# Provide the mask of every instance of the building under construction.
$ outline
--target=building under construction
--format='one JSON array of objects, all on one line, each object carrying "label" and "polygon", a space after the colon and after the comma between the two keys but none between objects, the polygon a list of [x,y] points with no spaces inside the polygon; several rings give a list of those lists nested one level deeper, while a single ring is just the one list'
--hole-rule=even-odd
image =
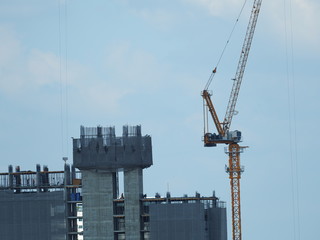
[{"label": "building under construction", "polygon": [[[46,166],[41,169],[38,164],[35,171],[21,171],[18,166],[13,172],[13,167],[9,166],[8,172],[0,174],[0,225],[1,239],[8,240],[30,240],[38,239],[59,240],[63,239],[72,240],[78,239],[93,240],[141,240],[145,239],[160,240],[175,240],[179,239],[190,240],[227,240],[226,217],[226,205],[215,196],[204,197],[197,193],[192,196],[172,197],[169,192],[164,196],[157,194],[151,198],[146,196],[143,191],[143,169],[149,167],[153,164],[151,137],[148,135],[142,136],[140,126],[124,126],[122,136],[116,136],[114,127],[103,127],[89,128],[81,127],[79,139],[73,139],[73,167],[66,164],[63,171],[50,171]],[[119,171],[123,172],[124,193],[119,193]]]}]

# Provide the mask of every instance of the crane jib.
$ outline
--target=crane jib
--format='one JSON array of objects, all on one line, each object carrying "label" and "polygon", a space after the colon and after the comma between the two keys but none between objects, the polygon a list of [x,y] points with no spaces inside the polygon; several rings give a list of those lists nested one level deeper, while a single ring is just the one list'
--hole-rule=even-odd
[{"label": "crane jib", "polygon": [[258,17],[260,10],[262,0],[255,0],[252,10],[245,38],[241,52],[239,61],[234,81],[227,108],[225,116],[223,123],[223,128],[225,132],[229,130],[235,110],[235,108],[241,84],[245,69],[253,37]]}]

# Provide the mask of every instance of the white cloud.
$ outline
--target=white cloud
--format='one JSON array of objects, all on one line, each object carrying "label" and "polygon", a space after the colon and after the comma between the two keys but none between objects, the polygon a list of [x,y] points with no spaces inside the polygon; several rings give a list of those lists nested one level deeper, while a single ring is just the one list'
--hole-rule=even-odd
[{"label": "white cloud", "polygon": [[[50,84],[59,83],[60,80],[59,75],[60,64],[59,59],[55,54],[51,53],[42,52],[39,50],[33,49],[30,53],[15,47],[14,45],[20,46],[19,40],[18,42],[15,38],[5,51],[5,54],[1,58],[0,68],[1,72],[0,91],[8,95],[12,95],[19,94],[26,91],[28,89],[36,89]],[[3,42],[0,39],[0,46]]]},{"label": "white cloud", "polygon": [[[258,22],[265,21],[258,24],[260,25],[264,24],[266,29],[268,29],[269,34],[275,38],[279,38],[278,41],[283,41],[285,30],[285,20],[287,23],[287,33],[291,35],[291,28],[290,24],[292,24],[293,36],[293,40],[301,50],[308,48],[313,51],[320,52],[320,29],[318,25],[320,21],[319,13],[320,9],[320,2],[313,0],[271,0],[267,1],[263,1],[261,8],[261,15]],[[193,4],[202,7],[204,11],[206,11],[215,16],[226,18],[237,15],[241,8],[243,1],[235,0],[183,0]],[[247,5],[244,11],[248,11],[254,1],[247,1]]]},{"label": "white cloud", "polygon": [[[69,59],[67,63],[67,74],[66,72],[66,61],[62,57],[60,65],[60,58],[56,53],[42,51],[38,49],[27,49],[10,28],[0,26],[0,61],[0,93],[10,99],[15,99],[15,101],[33,104],[35,101],[38,105],[48,106],[46,105],[54,106],[61,100],[65,101],[67,87],[74,104],[72,107],[79,110],[85,108],[89,111],[95,111],[99,108],[109,112],[116,111],[119,101],[129,92],[126,87],[120,87],[113,81],[112,76],[107,76],[105,80],[98,77],[93,71],[84,66]],[[132,68],[128,60],[123,67],[127,68],[126,77],[130,77],[130,72],[137,75],[141,68],[136,64]],[[117,65],[122,62],[125,56],[120,54],[120,59],[115,62],[113,67],[120,69],[122,67]],[[137,63],[141,63],[143,56],[135,55],[131,60]]]},{"label": "white cloud", "polygon": [[308,49],[314,51],[320,51],[320,45],[319,47],[320,37],[320,29],[318,25],[320,21],[320,18],[318,13],[320,10],[320,3],[315,1],[309,0],[290,0],[282,1],[280,2],[274,0],[266,5],[266,14],[265,21],[269,20],[269,24],[272,28],[274,30],[274,34],[278,34],[279,36],[283,36],[285,29],[285,23],[287,23],[287,33],[290,40],[291,28],[292,30],[294,44],[298,44],[297,46],[302,49]]},{"label": "white cloud", "polygon": [[89,81],[80,81],[77,85],[73,86],[74,89],[73,98],[77,98],[77,100],[73,107],[78,113],[86,112],[87,114],[94,113],[96,114],[100,112],[103,113],[108,112],[108,114],[113,114],[117,113],[122,110],[119,106],[121,100],[128,94],[127,90],[116,87],[111,84],[112,81],[101,81],[93,83]]}]

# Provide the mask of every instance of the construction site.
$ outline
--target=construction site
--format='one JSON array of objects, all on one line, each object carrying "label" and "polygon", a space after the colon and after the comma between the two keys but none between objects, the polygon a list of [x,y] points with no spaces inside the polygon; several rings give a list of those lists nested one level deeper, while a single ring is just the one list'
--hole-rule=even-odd
[{"label": "construction site", "polygon": [[154,188],[155,195],[151,197],[146,194],[143,188],[144,184],[143,173],[153,166],[153,157],[151,133],[147,135],[142,134],[141,125],[132,126],[124,125],[121,135],[116,135],[115,127],[87,127],[81,126],[79,137],[72,137],[72,164],[67,163],[68,158],[64,157],[64,170],[50,171],[47,166],[36,165],[36,170],[23,170],[18,166],[14,167],[10,165],[7,172],[0,173],[0,225],[1,239],[8,240],[32,240],[36,239],[57,240],[208,240],[227,240],[227,214],[226,205],[230,206],[231,216],[232,240],[242,240],[240,181],[244,168],[240,163],[240,155],[247,146],[240,146],[242,139],[242,132],[238,130],[231,130],[232,117],[238,113],[235,109],[259,14],[262,0],[254,0],[248,25],[240,55],[224,119],[220,121],[213,102],[211,98],[214,94],[208,89],[218,69],[222,57],[232,35],[233,29],[217,64],[213,69],[206,85],[202,92],[204,129],[203,136],[204,147],[215,147],[219,145],[226,145],[225,152],[229,158],[225,168],[230,181],[231,202],[227,204],[216,196],[212,188],[212,196],[203,196],[198,191],[191,195],[173,196],[169,191],[164,195],[159,194]]},{"label": "construction site", "polygon": [[[169,191],[164,197],[157,193],[152,198],[143,193],[143,170],[153,165],[151,139],[149,135],[141,136],[141,126],[124,126],[122,136],[116,136],[114,127],[103,128],[99,126],[95,128],[81,127],[80,138],[73,139],[73,166],[66,164],[63,171],[51,171],[45,166],[41,169],[40,165],[36,165],[36,171],[21,171],[20,167],[16,167],[14,172],[12,166],[8,167],[8,172],[0,174],[0,228],[2,239],[19,240],[39,239],[58,240],[64,239],[71,240],[118,240],[128,239],[135,240],[192,239],[207,240],[227,240],[226,204],[213,194],[212,196],[202,196],[199,192],[191,196],[172,197]],[[118,174],[123,171],[124,192],[120,194]]]},{"label": "construction site", "polygon": [[316,178],[320,165],[316,151],[320,131],[315,123],[320,119],[320,106],[317,102],[320,90],[319,72],[320,56],[320,0],[169,0],[163,1],[97,0],[93,1],[81,0],[9,0],[0,3],[0,240],[268,240],[273,239],[296,240],[319,239],[317,229],[319,218],[320,183]]}]

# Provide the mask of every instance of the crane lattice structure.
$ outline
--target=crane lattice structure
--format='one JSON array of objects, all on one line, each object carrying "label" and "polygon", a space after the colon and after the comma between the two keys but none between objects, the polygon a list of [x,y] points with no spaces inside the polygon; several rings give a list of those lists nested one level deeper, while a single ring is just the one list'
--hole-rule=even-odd
[{"label": "crane lattice structure", "polygon": [[205,88],[202,92],[202,96],[204,100],[204,106],[206,109],[204,118],[207,119],[207,111],[209,111],[216,127],[218,134],[210,133],[208,129],[208,122],[205,122],[204,131],[204,145],[207,147],[211,147],[223,143],[228,145],[228,150],[225,151],[229,156],[229,162],[226,170],[229,175],[231,188],[232,210],[232,228],[233,240],[241,240],[242,235],[241,232],[241,212],[240,189],[240,180],[243,169],[240,164],[240,154],[245,147],[242,147],[238,144],[241,140],[241,132],[236,130],[234,131],[229,131],[232,119],[236,112],[235,109],[248,57],[255,29],[261,6],[262,0],[254,0],[253,6],[250,17],[239,61],[230,96],[224,120],[221,124],[211,99],[211,93],[209,93],[208,88],[217,69],[215,68]]}]

